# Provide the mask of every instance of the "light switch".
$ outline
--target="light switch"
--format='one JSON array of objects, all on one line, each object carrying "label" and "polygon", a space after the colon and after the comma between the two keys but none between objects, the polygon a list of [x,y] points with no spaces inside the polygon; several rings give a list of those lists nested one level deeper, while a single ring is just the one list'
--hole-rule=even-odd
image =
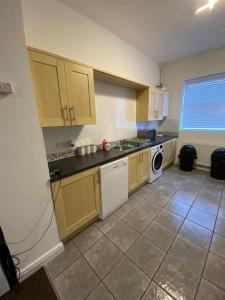
[{"label": "light switch", "polygon": [[12,83],[6,82],[0,82],[0,94],[9,94],[13,93],[13,88],[11,84]]}]

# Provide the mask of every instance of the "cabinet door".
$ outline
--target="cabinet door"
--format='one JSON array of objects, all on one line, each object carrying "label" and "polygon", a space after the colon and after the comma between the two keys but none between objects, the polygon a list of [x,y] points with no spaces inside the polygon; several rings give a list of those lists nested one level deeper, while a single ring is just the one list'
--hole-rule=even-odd
[{"label": "cabinet door", "polygon": [[169,104],[169,93],[170,92],[166,91],[161,92],[163,93],[163,111],[162,113],[163,117],[166,116],[168,116]]},{"label": "cabinet door", "polygon": [[68,95],[68,99],[70,108],[70,116],[72,125],[81,125],[94,124],[96,123],[95,106],[94,88],[93,69],[86,67],[70,62],[65,61],[66,79],[67,83]]},{"label": "cabinet door", "polygon": [[63,126],[70,124],[69,118],[69,114],[67,98],[66,85],[64,65],[63,60],[57,58],[53,56],[40,53],[29,49],[29,54],[30,64],[36,99],[39,116],[41,127]]},{"label": "cabinet door", "polygon": [[[68,177],[62,180],[61,185],[55,205],[56,211],[56,215],[60,238],[62,241],[69,237],[83,226],[93,219],[99,214],[100,210],[99,182],[98,175],[98,170],[99,169],[96,168],[83,172],[73,176]],[[57,193],[57,183],[54,189]]]},{"label": "cabinet door", "polygon": [[140,164],[140,184],[141,184],[149,179],[150,173],[150,149],[145,149],[140,152],[141,161]]},{"label": "cabinet door", "polygon": [[133,191],[135,189],[139,186],[140,178],[139,166],[140,162],[140,152],[135,152],[137,153],[130,154],[128,157],[128,178],[129,176],[128,184],[129,192]]},{"label": "cabinet door", "polygon": [[157,90],[152,88],[150,88],[149,93],[149,99],[148,116],[148,120],[150,121],[152,120],[156,120],[156,111],[157,95]]},{"label": "cabinet door", "polygon": [[170,144],[169,160],[169,164],[172,164],[174,162],[176,153],[176,139],[175,139],[171,141]]},{"label": "cabinet door", "polygon": [[163,93],[161,91],[157,91],[157,95],[155,109],[156,116],[156,120],[162,120],[163,118]]},{"label": "cabinet door", "polygon": [[165,168],[169,165],[170,151],[170,144],[171,144],[169,140],[167,143],[166,141],[163,145],[164,149],[163,147],[163,168]]}]

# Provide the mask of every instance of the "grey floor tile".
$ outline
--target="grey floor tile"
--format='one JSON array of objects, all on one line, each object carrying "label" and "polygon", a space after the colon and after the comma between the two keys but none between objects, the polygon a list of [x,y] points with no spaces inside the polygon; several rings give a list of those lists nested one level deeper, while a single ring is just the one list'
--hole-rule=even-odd
[{"label": "grey floor tile", "polygon": [[219,209],[218,217],[225,219],[225,207],[222,207],[222,205]]},{"label": "grey floor tile", "polygon": [[73,239],[73,241],[76,247],[83,253],[102,237],[104,235],[93,225],[90,226],[79,234],[78,236]]},{"label": "grey floor tile", "polygon": [[180,216],[178,216],[178,215],[168,211],[164,209],[160,212],[160,213],[156,218],[155,220],[163,225],[168,229],[172,231],[178,232],[184,220],[185,219]]},{"label": "grey floor tile", "polygon": [[220,204],[221,207],[225,207],[225,194],[223,194],[223,198],[222,196]]},{"label": "grey floor tile", "polygon": [[211,215],[216,216],[217,216],[217,214],[219,206],[217,204],[210,202],[206,200],[204,200],[197,198],[194,203],[193,206],[195,208]]},{"label": "grey floor tile", "polygon": [[161,266],[154,279],[161,287],[176,299],[180,300],[187,299],[189,300],[194,299],[198,286],[200,280],[200,276],[199,276],[193,272],[189,271],[189,269],[173,257],[167,256]]},{"label": "grey floor tile", "polygon": [[190,206],[193,204],[194,200],[195,199],[197,194],[196,192],[192,192],[190,189],[190,191],[182,189],[179,189],[175,194],[173,197],[174,199],[183,203]]},{"label": "grey floor tile", "polygon": [[225,292],[214,285],[208,281],[203,278],[202,279],[197,293],[196,300],[224,300],[225,298]]},{"label": "grey floor tile", "polygon": [[210,251],[219,256],[225,259],[225,237],[219,234],[215,233],[214,233],[210,249]]},{"label": "grey floor tile", "polygon": [[176,235],[176,232],[168,230],[166,227],[159,223],[155,221],[153,221],[146,229],[143,233],[143,235],[147,237],[148,239],[152,241],[163,250],[167,251],[171,245]]},{"label": "grey floor tile", "polygon": [[121,220],[122,219],[131,212],[131,207],[126,203],[117,210],[113,213],[113,217],[114,215],[117,219]]},{"label": "grey floor tile", "polygon": [[182,263],[186,265],[188,268],[194,272],[201,274],[202,273],[206,258],[207,258],[207,250],[204,249],[198,246],[178,235],[169,251],[169,253]]},{"label": "grey floor tile", "polygon": [[209,253],[209,254],[204,271],[203,276],[203,277],[211,282],[224,290],[225,290],[225,260],[211,253]]},{"label": "grey floor tile", "polygon": [[97,276],[82,256],[80,259],[79,259],[57,277],[55,278],[54,283],[56,289],[62,299],[67,300],[81,300],[85,298],[95,287],[100,282]]},{"label": "grey floor tile", "polygon": [[132,208],[134,208],[138,205],[143,201],[144,197],[137,196],[136,194],[137,193],[133,194],[129,197],[127,202],[126,203]]},{"label": "grey floor tile", "polygon": [[127,253],[127,256],[143,271],[150,277],[152,278],[157,270],[163,259],[166,253],[159,248],[155,245],[149,240],[143,236],[138,238],[134,244],[130,247]]},{"label": "grey floor tile", "polygon": [[160,206],[145,199],[146,200],[143,200],[141,204],[137,206],[137,209],[142,210],[142,213],[145,214],[146,214],[151,218],[155,217],[157,213],[161,210],[161,207]]},{"label": "grey floor tile", "polygon": [[147,225],[151,222],[152,218],[153,217],[148,216],[148,214],[147,213],[143,213],[143,211],[137,208],[131,211],[123,220],[123,221],[136,231],[140,233],[145,229]]},{"label": "grey floor tile", "polygon": [[190,209],[190,206],[184,204],[180,202],[173,199],[172,199],[166,204],[165,209],[166,209],[183,217],[187,217],[186,216],[188,213]]},{"label": "grey floor tile", "polygon": [[185,220],[185,221],[180,230],[179,234],[183,237],[189,240],[193,243],[197,245],[206,249],[209,249],[209,247],[212,235],[212,231],[209,230],[199,225],[188,220]]},{"label": "grey floor tile", "polygon": [[144,295],[142,299],[143,300],[173,300],[173,299],[169,294],[165,292],[162,288],[152,281],[150,285]]},{"label": "grey floor tile", "polygon": [[160,195],[156,193],[153,194],[145,197],[145,199],[146,199],[159,206],[162,207],[169,201],[170,197],[169,197],[165,195]]},{"label": "grey floor tile", "polygon": [[216,232],[224,236],[225,236],[225,219],[219,218],[218,217],[216,221],[215,232]]},{"label": "grey floor tile", "polygon": [[155,193],[162,196],[172,197],[175,193],[177,191],[173,188],[163,184],[162,184],[156,189]]},{"label": "grey floor tile", "polygon": [[53,260],[47,264],[47,268],[51,277],[53,279],[68,267],[76,260],[81,256],[80,252],[79,251],[75,246],[71,240],[64,245],[64,251],[60,254]]},{"label": "grey floor tile", "polygon": [[147,192],[146,189],[141,188],[135,192],[134,195],[139,198],[139,197],[142,198],[146,195],[148,194],[148,190]]},{"label": "grey floor tile", "polygon": [[110,293],[109,292],[104,285],[104,284],[101,283],[101,284],[97,286],[93,292],[85,299],[90,300],[112,300],[114,299]]},{"label": "grey floor tile", "polygon": [[101,278],[103,278],[115,265],[123,255],[123,252],[118,249],[108,238],[104,237],[98,241],[94,246],[87,251],[84,255],[87,260],[92,267]]},{"label": "grey floor tile", "polygon": [[201,191],[199,193],[197,198],[200,200],[205,201],[207,201],[218,205],[220,201],[221,195],[221,193],[218,194],[217,192],[209,191],[210,190],[201,189]]},{"label": "grey floor tile", "polygon": [[187,219],[207,228],[211,230],[215,229],[214,228],[216,218],[213,216],[203,212],[194,208],[191,208],[191,209],[187,216]]},{"label": "grey floor tile", "polygon": [[103,234],[105,234],[111,230],[119,221],[120,220],[113,215],[111,215],[109,216],[105,219],[102,221],[103,220],[98,220],[95,224],[95,225],[99,231],[100,230]]},{"label": "grey floor tile", "polygon": [[145,290],[148,286],[151,280],[139,269],[125,256],[108,275],[104,280],[104,282],[116,299],[121,300],[136,299],[140,299]]},{"label": "grey floor tile", "polygon": [[114,243],[124,252],[126,252],[128,249],[134,242],[137,238],[138,237],[138,233],[123,222],[119,222],[108,234],[107,232],[107,235],[110,239]]}]

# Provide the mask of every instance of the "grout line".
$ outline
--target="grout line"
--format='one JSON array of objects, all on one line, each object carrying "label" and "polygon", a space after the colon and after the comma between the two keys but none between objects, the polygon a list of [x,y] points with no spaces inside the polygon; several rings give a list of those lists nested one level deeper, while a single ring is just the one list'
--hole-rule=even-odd
[{"label": "grout line", "polygon": [[[214,226],[213,228],[212,235],[210,241],[209,247],[207,253],[207,254],[203,268],[201,275],[201,279],[198,285],[194,299],[196,299],[197,295],[200,285],[202,278],[206,278],[204,277],[203,276],[206,266],[210,252],[210,250],[213,238],[215,231],[216,224],[218,217],[219,211],[218,209],[217,213]],[[221,195],[219,205],[219,207],[221,202],[222,196],[222,195],[224,187],[224,183],[223,181],[223,186]],[[222,290],[224,289],[219,288]],[[207,277],[206,280],[208,280]],[[213,284],[215,285],[214,282]]]}]

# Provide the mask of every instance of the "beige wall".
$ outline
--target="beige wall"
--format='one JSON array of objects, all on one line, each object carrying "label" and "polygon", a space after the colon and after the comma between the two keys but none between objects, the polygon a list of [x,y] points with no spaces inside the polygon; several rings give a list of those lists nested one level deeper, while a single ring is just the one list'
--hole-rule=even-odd
[{"label": "beige wall", "polygon": [[[16,242],[22,240],[27,236],[42,213],[44,212],[42,219],[25,242],[14,245],[10,245],[10,250],[14,254],[25,250],[34,244],[41,236],[49,223],[52,210],[52,202],[49,184],[49,176],[41,130],[39,125],[27,57],[20,1],[9,0],[1,2],[0,17],[0,34],[1,38],[0,55],[0,81],[8,81],[12,83],[14,87],[14,93],[7,96],[0,95],[0,133],[1,141],[0,154],[1,158],[0,177],[0,224],[4,232],[7,242]],[[52,250],[56,250],[61,244],[58,238],[58,234],[55,219],[54,220],[49,230],[41,242],[34,248],[23,255],[18,256],[21,260],[20,268],[24,271],[41,262]]]},{"label": "beige wall", "polygon": [[[194,56],[168,64],[164,65],[162,72],[163,82],[169,89],[171,94],[169,108],[169,117],[161,126],[162,129],[178,130],[183,86],[185,80],[199,77],[213,74],[225,72],[225,48],[210,51]],[[205,165],[210,165],[210,155],[213,149],[213,144],[215,149],[219,146],[225,146],[225,136],[224,132],[201,132],[179,131],[178,151],[181,144],[190,143],[196,144],[199,151],[199,163]],[[212,145],[209,148],[208,145]]]}]

